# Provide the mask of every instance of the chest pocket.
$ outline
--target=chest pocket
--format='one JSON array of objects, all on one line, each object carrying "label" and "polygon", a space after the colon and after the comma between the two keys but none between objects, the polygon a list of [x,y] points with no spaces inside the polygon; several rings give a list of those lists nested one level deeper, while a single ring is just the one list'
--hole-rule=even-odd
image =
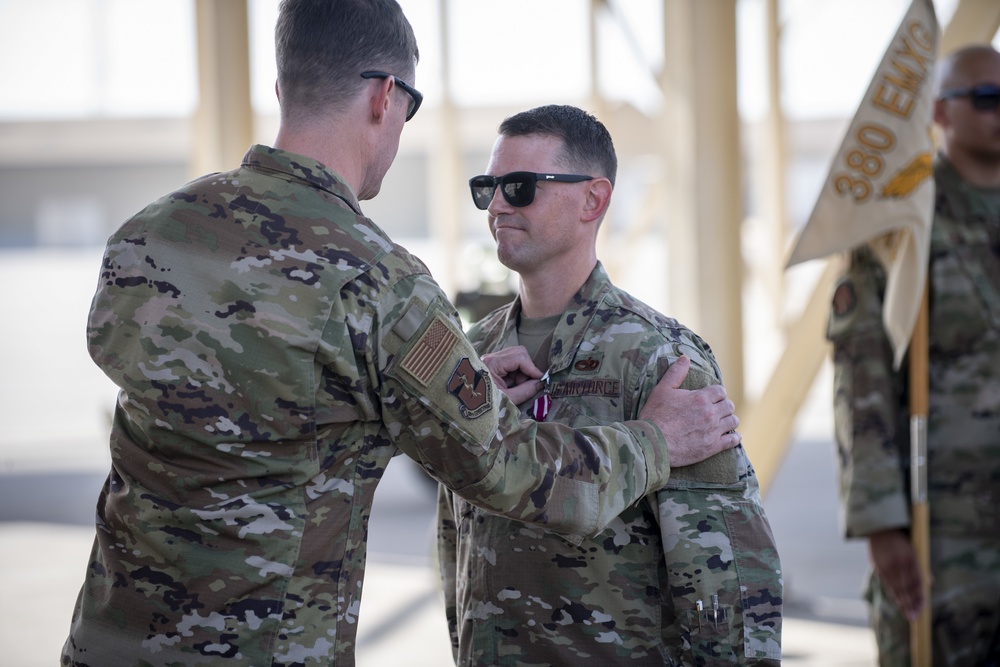
[{"label": "chest pocket", "polygon": [[983,221],[977,224],[959,225],[951,221],[943,220],[932,229],[932,242],[930,276],[934,289],[930,306],[931,346],[944,354],[967,353],[988,331],[1000,329],[1000,257],[998,253],[997,224]]}]

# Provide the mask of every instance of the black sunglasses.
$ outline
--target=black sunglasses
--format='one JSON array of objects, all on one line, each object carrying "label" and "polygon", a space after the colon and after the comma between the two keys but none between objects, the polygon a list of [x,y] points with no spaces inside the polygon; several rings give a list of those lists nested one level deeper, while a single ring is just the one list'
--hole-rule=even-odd
[{"label": "black sunglasses", "polygon": [[479,175],[470,179],[469,183],[474,203],[479,210],[487,210],[494,196],[495,190],[499,184],[504,199],[513,207],[524,207],[529,205],[533,202],[537,181],[574,183],[591,180],[595,177],[582,175],[552,174],[518,171],[499,176]]},{"label": "black sunglasses", "polygon": [[951,90],[942,92],[939,97],[942,99],[948,99],[960,97],[969,97],[975,110],[980,111],[993,111],[1000,107],[1000,87],[992,84],[981,84],[971,87]]},{"label": "black sunglasses", "polygon": [[414,116],[421,105],[423,97],[420,92],[397,76],[385,72],[377,71],[367,71],[361,73],[360,76],[365,79],[373,79],[371,78],[385,79],[389,77],[393,77],[397,85],[405,91],[410,96],[411,100],[405,120],[408,121]]}]

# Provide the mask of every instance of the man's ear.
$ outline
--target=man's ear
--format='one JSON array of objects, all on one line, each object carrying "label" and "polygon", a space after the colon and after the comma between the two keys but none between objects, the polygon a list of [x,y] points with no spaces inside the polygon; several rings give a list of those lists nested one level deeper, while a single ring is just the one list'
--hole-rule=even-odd
[{"label": "man's ear", "polygon": [[395,82],[394,78],[390,76],[383,79],[376,79],[379,84],[369,98],[371,111],[372,120],[377,123],[381,123],[387,116],[391,103],[391,99],[390,94],[395,86]]},{"label": "man's ear", "polygon": [[586,193],[586,198],[583,209],[583,220],[587,222],[600,219],[607,210],[612,192],[613,186],[607,178],[601,177],[588,182],[588,187]]},{"label": "man's ear", "polygon": [[946,114],[945,107],[946,101],[942,99],[937,99],[934,101],[933,112],[933,121],[942,128],[946,127],[947,116]]}]

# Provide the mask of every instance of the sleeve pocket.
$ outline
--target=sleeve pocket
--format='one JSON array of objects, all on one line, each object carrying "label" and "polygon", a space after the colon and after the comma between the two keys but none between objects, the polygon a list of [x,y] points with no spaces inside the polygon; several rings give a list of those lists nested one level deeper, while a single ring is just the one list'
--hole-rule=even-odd
[{"label": "sleeve pocket", "polygon": [[678,639],[687,663],[710,667],[716,665],[776,665],[780,660],[782,589],[780,565],[769,525],[758,504],[729,496],[719,490],[678,489],[659,494],[659,510],[670,596],[674,611],[673,628],[666,633]]}]

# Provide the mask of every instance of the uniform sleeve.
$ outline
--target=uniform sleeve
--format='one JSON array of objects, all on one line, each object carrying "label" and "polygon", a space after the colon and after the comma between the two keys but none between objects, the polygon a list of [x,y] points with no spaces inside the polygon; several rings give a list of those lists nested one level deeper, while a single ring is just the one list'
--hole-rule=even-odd
[{"label": "uniform sleeve", "polygon": [[[457,607],[459,522],[461,518],[454,493],[443,484],[438,484],[437,538],[438,564],[443,594],[445,610],[454,662],[458,664],[459,635],[458,631],[459,623]],[[476,341],[485,333],[479,323],[472,325],[466,335],[477,350],[482,349]]]},{"label": "uniform sleeve", "polygon": [[905,374],[893,372],[891,348],[881,321],[882,296],[885,283],[884,273],[869,250],[860,249],[853,252],[849,268],[838,282],[832,302],[827,335],[833,346],[835,438],[837,444],[841,526],[846,537],[861,537],[886,529],[909,526],[907,476],[908,458],[904,455],[907,445]]},{"label": "uniform sleeve", "polygon": [[458,663],[458,628],[456,587],[457,583],[457,557],[458,519],[454,510],[454,496],[445,486],[438,484],[438,537],[437,542],[439,571],[443,590],[445,610],[454,661]]},{"label": "uniform sleeve", "polygon": [[[693,465],[674,469],[668,487],[656,494],[655,501],[663,547],[663,559],[669,580],[684,584],[667,587],[676,619],[689,629],[685,637],[695,661],[707,660],[710,665],[718,654],[738,656],[734,664],[773,665],[780,661],[783,591],[780,560],[772,532],[761,503],[759,487],[742,445]],[[681,351],[691,357],[693,363],[681,387],[693,390],[721,382],[721,373],[709,349],[692,333],[689,347]],[[657,379],[677,356],[659,357]],[[720,624],[714,621],[720,616],[725,620]]]},{"label": "uniform sleeve", "polygon": [[520,421],[518,409],[495,387],[486,368],[462,332],[456,314],[436,284],[427,275],[413,275],[396,283],[376,304],[379,321],[373,324],[375,364],[384,422],[394,443],[439,481],[470,502],[495,513],[571,535],[592,535],[639,498],[664,485],[670,474],[664,435],[652,422],[639,420],[577,430],[560,424]]}]

